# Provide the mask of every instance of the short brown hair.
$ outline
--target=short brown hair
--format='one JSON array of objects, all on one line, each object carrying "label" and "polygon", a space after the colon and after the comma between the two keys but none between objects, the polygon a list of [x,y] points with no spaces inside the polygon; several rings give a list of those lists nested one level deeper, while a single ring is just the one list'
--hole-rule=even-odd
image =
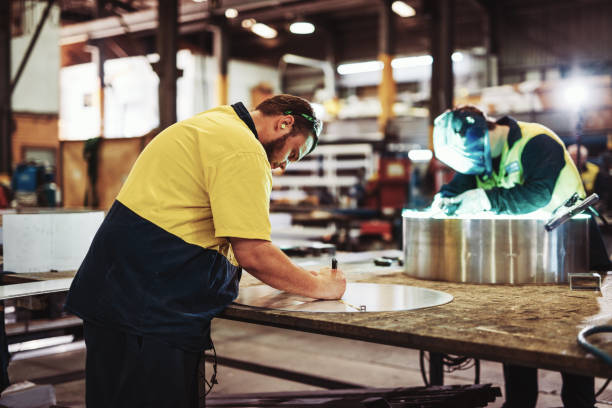
[{"label": "short brown hair", "polygon": [[485,119],[487,126],[488,130],[494,130],[497,125],[495,121],[490,118],[478,107],[474,105],[468,104],[460,105],[454,108],[452,111],[467,114],[478,115]]},{"label": "short brown hair", "polygon": [[313,131],[313,123],[300,115],[305,114],[316,120],[312,107],[308,101],[300,97],[286,94],[279,94],[263,101],[256,108],[256,110],[262,112],[265,116],[285,115],[287,111],[290,111],[295,120],[294,127],[294,131],[301,132],[313,135],[316,144],[317,140],[317,136]]}]

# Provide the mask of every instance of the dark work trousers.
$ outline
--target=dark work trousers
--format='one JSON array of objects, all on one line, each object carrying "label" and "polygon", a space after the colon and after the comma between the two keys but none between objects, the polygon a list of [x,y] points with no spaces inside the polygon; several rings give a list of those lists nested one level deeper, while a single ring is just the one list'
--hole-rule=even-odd
[{"label": "dark work trousers", "polygon": [[192,353],[168,345],[153,338],[135,335],[84,322],[84,336],[87,348],[86,367],[86,407],[92,408],[198,408],[198,395],[197,372],[200,356],[204,353]]},{"label": "dark work trousers", "polygon": [[[538,395],[538,386],[537,369],[534,368],[504,364],[505,392],[505,402],[502,408],[532,408],[536,406]],[[593,408],[595,403],[594,378],[590,377],[564,373],[562,371],[562,386],[561,397],[565,408]]]},{"label": "dark work trousers", "polygon": [[605,271],[612,270],[612,263],[609,258],[607,251],[601,232],[597,223],[592,215],[589,220],[589,264],[590,270]]}]

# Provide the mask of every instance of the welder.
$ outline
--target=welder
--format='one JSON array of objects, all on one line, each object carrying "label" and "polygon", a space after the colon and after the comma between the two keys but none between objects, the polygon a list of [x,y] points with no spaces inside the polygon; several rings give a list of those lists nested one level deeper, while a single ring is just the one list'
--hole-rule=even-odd
[{"label": "welder", "polygon": [[[475,106],[467,105],[447,111],[436,118],[434,124],[434,150],[438,159],[456,171],[454,178],[437,193],[431,206],[433,210],[459,216],[484,212],[500,214],[524,214],[540,211],[552,212],[577,193],[580,198],[585,198],[585,191],[579,174],[561,139],[551,130],[541,124],[521,122],[507,116],[495,121],[487,117],[484,112]],[[504,364],[505,390],[505,408],[526,408],[535,407],[538,395],[537,372],[535,368]],[[561,396],[565,407],[593,408],[595,402],[593,378],[561,372],[563,380]],[[609,267],[609,260],[603,247],[603,255],[599,260],[595,257],[590,264],[592,269],[598,261],[605,268]]]}]

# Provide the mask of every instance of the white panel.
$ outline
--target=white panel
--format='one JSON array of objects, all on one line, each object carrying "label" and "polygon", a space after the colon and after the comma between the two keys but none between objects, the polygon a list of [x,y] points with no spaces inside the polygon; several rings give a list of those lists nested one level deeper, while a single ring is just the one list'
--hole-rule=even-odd
[{"label": "white panel", "polygon": [[238,102],[243,102],[249,111],[254,108],[251,104],[250,92],[252,88],[261,83],[265,82],[271,85],[275,93],[280,93],[280,80],[278,70],[267,66],[256,64],[235,60],[231,60],[228,64],[228,101],[230,104]]},{"label": "white panel", "polygon": [[60,140],[85,140],[94,137],[100,136],[100,116],[97,66],[93,63],[87,63],[62,68],[60,72],[61,78],[61,105],[59,127]]},{"label": "white panel", "polygon": [[178,68],[184,70],[182,75],[177,81],[177,117],[179,121],[190,118],[192,116],[201,112],[215,107],[216,101],[216,64],[214,58],[198,54],[194,54],[187,50],[180,50],[177,55],[177,64]]},{"label": "white panel", "polygon": [[[12,96],[12,110],[17,111],[51,113],[59,113],[59,81],[60,59],[60,48],[59,44],[60,34],[59,18],[60,10],[56,4],[51,10],[18,83]],[[37,24],[48,2],[30,2],[26,14],[28,24],[26,34],[12,39],[11,44],[11,78],[14,78],[35,30]]]},{"label": "white panel", "polygon": [[75,270],[79,267],[88,249],[93,238],[104,218],[104,211],[94,212],[62,213],[20,214],[8,214],[3,216],[4,270],[17,273]]},{"label": "white panel", "polygon": [[144,135],[159,125],[158,90],[159,80],[145,56],[131,57],[107,60],[104,65],[106,86],[105,91],[105,136],[110,138],[127,137],[135,137]]},{"label": "white panel", "polygon": [[0,286],[0,300],[3,300],[28,296],[33,296],[43,294],[66,291],[70,288],[73,278],[65,278],[61,279],[54,279],[18,284]]}]

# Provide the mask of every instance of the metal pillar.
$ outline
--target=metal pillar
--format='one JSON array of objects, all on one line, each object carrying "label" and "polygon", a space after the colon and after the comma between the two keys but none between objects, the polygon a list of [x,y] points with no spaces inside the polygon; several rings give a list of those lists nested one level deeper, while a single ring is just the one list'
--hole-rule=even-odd
[{"label": "metal pillar", "polygon": [[[433,58],[431,85],[430,108],[430,128],[433,129],[433,121],[439,114],[453,106],[453,71],[452,67],[453,39],[453,24],[454,0],[431,0],[431,22],[431,54]],[[443,371],[442,354],[431,351],[429,365],[431,385],[443,385]],[[430,147],[433,146],[432,132],[430,132]]]},{"label": "metal pillar", "polygon": [[[333,27],[325,27],[323,34],[325,38],[326,47],[325,48],[326,60],[331,68],[331,72],[329,80],[330,82],[328,87],[327,82],[325,88],[332,88],[329,90],[333,91],[333,95],[328,95],[329,98],[336,99],[339,93],[338,84],[338,74],[336,69],[337,65],[337,51],[339,46],[338,41],[338,36]],[[328,81],[327,76],[324,80]]]},{"label": "metal pillar", "polygon": [[498,65],[500,28],[498,23],[500,19],[501,11],[501,5],[497,2],[493,2],[491,3],[487,3],[487,7],[485,9],[486,14],[484,35],[487,60],[487,86],[495,86],[499,85]]},{"label": "metal pillar", "polygon": [[0,173],[11,174],[12,168],[12,142],[11,138],[12,134],[11,93],[11,13],[11,1],[0,1]]},{"label": "metal pillar", "polygon": [[378,59],[384,63],[381,81],[378,90],[378,94],[381,105],[381,113],[378,120],[380,129],[383,133],[389,120],[394,116],[393,107],[396,96],[396,86],[393,75],[391,64],[394,52],[394,33],[392,21],[391,0],[381,0],[379,12],[379,55]]},{"label": "metal pillar", "polygon": [[217,101],[219,105],[226,105],[228,102],[228,80],[227,76],[228,72],[229,50],[229,35],[226,21],[223,16],[214,16],[213,21],[215,28],[213,32],[214,40],[213,42],[214,54],[217,64],[218,69],[217,90]]},{"label": "metal pillar", "polygon": [[431,38],[431,54],[433,58],[431,86],[430,109],[430,124],[433,124],[433,120],[441,113],[447,109],[452,108],[453,104],[453,71],[452,67],[453,39],[453,30],[454,0],[431,0],[432,5],[431,14],[432,12]]},{"label": "metal pillar", "polygon": [[501,6],[498,2],[486,0],[471,0],[475,5],[480,8],[483,14],[483,46],[486,51],[485,57],[486,59],[486,76],[485,80],[486,86],[498,86],[498,60],[499,36],[500,30],[497,22],[499,22]]},{"label": "metal pillar", "polygon": [[177,73],[176,62],[178,31],[178,0],[158,0],[158,18],[157,43],[157,49],[160,56],[158,76],[160,77],[159,90],[159,105],[160,121],[159,128],[164,129],[177,121]]}]

